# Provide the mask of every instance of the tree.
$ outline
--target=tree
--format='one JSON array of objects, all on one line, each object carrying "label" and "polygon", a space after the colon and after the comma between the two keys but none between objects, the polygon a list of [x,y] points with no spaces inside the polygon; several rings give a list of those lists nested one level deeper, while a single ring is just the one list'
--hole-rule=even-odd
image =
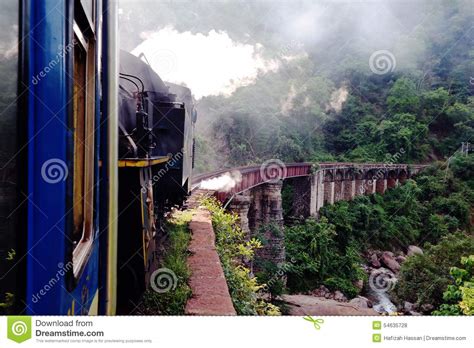
[{"label": "tree", "polygon": [[418,91],[414,82],[410,79],[406,77],[400,77],[395,83],[390,90],[387,99],[387,104],[389,113],[394,114],[406,113],[417,114],[419,110],[420,104],[420,99]]},{"label": "tree", "polygon": [[438,245],[428,245],[423,255],[417,255],[409,257],[402,265],[397,284],[394,290],[396,297],[401,301],[407,301],[419,304],[430,304],[438,308],[443,302],[443,293],[448,285],[454,284],[450,274],[450,267],[462,267],[459,255],[470,255],[474,253],[474,237],[461,233],[456,233],[443,237]]},{"label": "tree", "polygon": [[458,267],[452,267],[449,272],[454,279],[454,284],[448,285],[446,290],[443,294],[443,298],[446,303],[442,304],[438,310],[432,313],[436,315],[474,315],[474,255],[469,255],[471,256],[461,258],[461,262],[462,268]]},{"label": "tree", "polygon": [[299,291],[312,289],[319,285],[324,284],[334,290],[339,290],[343,292],[348,296],[352,297],[356,295],[358,291],[354,286],[353,282],[363,277],[360,267],[360,257],[357,248],[351,244],[339,249],[335,239],[336,237],[335,226],[329,223],[326,218],[322,218],[318,221],[311,219],[306,220],[304,224],[297,225],[287,228],[285,232],[285,238],[286,256],[289,264],[288,273],[288,287],[294,291]]},{"label": "tree", "polygon": [[417,121],[415,114],[405,113],[398,113],[392,117],[381,122],[378,129],[381,142],[386,145],[387,152],[391,154],[400,153],[401,148],[404,150],[403,157],[399,160],[418,160],[422,158],[426,155],[426,148],[424,145],[428,129],[425,125]]}]

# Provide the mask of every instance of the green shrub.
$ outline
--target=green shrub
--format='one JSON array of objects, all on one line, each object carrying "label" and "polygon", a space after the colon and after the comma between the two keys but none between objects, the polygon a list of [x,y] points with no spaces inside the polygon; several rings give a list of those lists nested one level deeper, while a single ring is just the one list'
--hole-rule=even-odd
[{"label": "green shrub", "polygon": [[359,289],[354,286],[352,282],[347,279],[336,277],[331,277],[326,279],[323,283],[329,290],[334,291],[338,290],[344,293],[348,298],[352,298],[358,295],[359,291]]},{"label": "green shrub", "polygon": [[245,262],[250,262],[253,258],[256,249],[261,247],[261,242],[256,239],[246,240],[245,235],[238,224],[238,217],[234,214],[230,214],[225,211],[217,200],[211,198],[203,201],[202,203],[211,213],[213,226],[216,237],[216,248],[220,258],[224,273],[235,310],[240,315],[280,315],[278,307],[259,298],[258,293],[265,284],[259,284],[256,277],[252,276],[249,269],[245,266]]},{"label": "green shrub", "polygon": [[468,202],[466,202],[462,196],[458,194],[453,194],[448,197],[437,197],[432,201],[431,205],[433,210],[440,214],[450,215],[456,217],[464,226],[468,223],[469,219],[470,211],[470,206]]},{"label": "green shrub", "polygon": [[288,184],[287,185],[284,180],[281,192],[282,202],[283,215],[285,218],[291,215],[293,207],[294,194],[294,190],[293,186]]},{"label": "green shrub", "polygon": [[184,314],[186,304],[192,293],[188,283],[190,275],[190,271],[187,264],[188,251],[187,251],[190,239],[190,235],[187,224],[191,221],[192,211],[182,212],[177,210],[171,216],[166,225],[166,230],[168,234],[169,238],[164,256],[159,267],[171,269],[176,276],[177,280],[176,288],[164,293],[158,293],[150,289],[146,291],[142,299],[142,303],[137,312],[141,314],[149,314],[154,315],[158,314],[165,315],[177,315]]},{"label": "green shrub", "polygon": [[335,290],[340,290],[350,297],[356,296],[357,291],[351,284],[359,279],[363,279],[363,272],[360,267],[361,260],[356,243],[350,242],[342,248],[338,246],[335,226],[329,223],[327,219],[323,217],[318,221],[309,218],[304,224],[296,225],[286,229],[285,237],[286,253],[287,260],[292,260],[288,268],[288,287],[293,291],[303,291],[310,290],[329,281],[330,286]]},{"label": "green shrub", "polygon": [[440,306],[439,310],[433,312],[434,315],[474,315],[474,255],[461,258],[461,263],[463,268],[453,267],[450,269],[450,273],[454,280],[454,284],[448,285],[446,290],[443,294],[443,298],[446,303]]},{"label": "green shrub", "polygon": [[273,297],[281,295],[285,292],[285,287],[284,277],[286,277],[287,270],[289,266],[287,263],[280,265],[276,265],[275,263],[268,261],[260,262],[259,267],[260,271],[256,273],[256,277],[265,285],[262,290],[269,293]]},{"label": "green shrub", "polygon": [[469,255],[474,253],[474,237],[461,233],[456,233],[443,237],[437,245],[428,245],[423,255],[416,255],[408,258],[402,265],[398,281],[394,290],[394,293],[398,301],[407,301],[419,304],[431,304],[438,308],[443,302],[443,293],[448,285],[454,284],[450,272],[451,266],[460,267],[460,255]]}]

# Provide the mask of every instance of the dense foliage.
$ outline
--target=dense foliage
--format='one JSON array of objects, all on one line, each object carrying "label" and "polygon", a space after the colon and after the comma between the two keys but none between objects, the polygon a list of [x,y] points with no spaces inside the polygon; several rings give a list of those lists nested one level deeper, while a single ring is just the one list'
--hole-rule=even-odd
[{"label": "dense foliage", "polygon": [[151,289],[147,290],[143,296],[141,304],[136,310],[136,314],[147,315],[179,315],[184,314],[185,308],[187,301],[191,296],[191,290],[188,284],[188,280],[190,276],[190,271],[187,264],[188,250],[190,235],[187,224],[191,221],[192,211],[183,212],[179,211],[175,211],[167,221],[165,228],[168,238],[166,245],[162,245],[164,254],[160,262],[160,268],[165,268],[170,270],[175,274],[177,282],[173,288],[169,291],[157,293]]},{"label": "dense foliage", "polygon": [[435,308],[443,304],[443,293],[448,285],[453,285],[453,279],[450,273],[451,267],[461,267],[461,259],[460,255],[471,255],[474,251],[474,238],[461,233],[455,233],[447,236],[441,239],[440,243],[436,245],[427,245],[424,255],[410,256],[402,266],[399,280],[394,290],[396,296],[401,302],[402,300],[420,304],[432,304]]},{"label": "dense foliage", "polygon": [[426,242],[436,243],[442,237],[458,230],[470,231],[471,225],[469,220],[471,207],[474,203],[474,186],[470,184],[472,179],[467,179],[461,172],[471,172],[474,168],[474,154],[467,157],[458,155],[450,161],[450,167],[445,163],[438,163],[427,169],[417,176],[415,180],[409,180],[403,185],[395,189],[389,190],[383,195],[360,196],[351,202],[340,202],[334,205],[324,206],[320,213],[336,226],[337,238],[340,245],[345,246],[351,241],[356,241],[361,247],[386,248],[403,248],[410,244],[417,244],[422,245]]},{"label": "dense foliage", "polygon": [[303,224],[296,224],[286,229],[286,245],[287,257],[296,260],[288,272],[288,285],[292,291],[308,290],[322,284],[330,288],[340,290],[350,297],[357,293],[354,283],[357,279],[362,279],[360,270],[361,256],[369,249],[404,251],[408,245],[414,244],[426,249],[424,255],[410,256],[402,266],[399,280],[395,289],[395,294],[399,301],[408,301],[419,304],[430,304],[437,308],[443,301],[443,293],[448,285],[454,285],[449,271],[452,266],[460,267],[460,257],[466,255],[471,255],[474,249],[474,238],[472,234],[471,212],[474,201],[474,187],[471,174],[474,169],[474,155],[465,156],[457,154],[447,163],[436,163],[422,172],[413,180],[409,180],[403,185],[387,191],[384,195],[360,196],[349,202],[343,201],[322,208],[320,221],[308,220]]},{"label": "dense foliage", "polygon": [[454,267],[450,268],[450,273],[454,280],[455,284],[448,285],[447,289],[443,294],[443,298],[446,303],[442,304],[438,310],[433,313],[436,315],[458,315],[462,314],[467,315],[474,315],[474,255],[470,255],[469,257],[462,257],[461,260],[462,268]]},{"label": "dense foliage", "polygon": [[360,267],[361,259],[357,250],[353,245],[340,246],[337,242],[336,227],[323,217],[319,222],[309,218],[304,224],[288,227],[285,233],[286,255],[288,260],[292,260],[287,272],[288,278],[288,287],[294,291],[302,291],[312,289],[318,285],[323,284],[334,290],[340,290],[350,297],[357,295],[358,289],[352,284],[357,280],[364,279],[364,273]]},{"label": "dense foliage", "polygon": [[279,315],[280,311],[277,307],[259,298],[258,292],[265,284],[259,284],[257,278],[251,275],[250,270],[246,265],[254,256],[255,249],[259,248],[261,244],[258,240],[254,239],[247,240],[238,223],[236,215],[227,213],[216,199],[207,199],[203,201],[204,206],[211,212],[214,231],[216,235],[216,246],[227,282],[234,307],[237,313],[243,315]]}]

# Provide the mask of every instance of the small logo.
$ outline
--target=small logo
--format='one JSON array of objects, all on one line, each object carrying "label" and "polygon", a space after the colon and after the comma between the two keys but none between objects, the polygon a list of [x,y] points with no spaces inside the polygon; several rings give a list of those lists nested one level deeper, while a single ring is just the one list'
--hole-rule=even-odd
[{"label": "small logo", "polygon": [[381,334],[377,333],[378,334],[373,334],[372,336],[372,340],[374,343],[378,343],[382,342],[382,338]]},{"label": "small logo", "polygon": [[178,70],[178,60],[177,56],[173,50],[160,48],[153,52],[151,56],[152,62],[157,65],[158,70],[161,75],[166,75],[174,72]]},{"label": "small logo", "polygon": [[380,330],[382,327],[381,321],[373,321],[372,324],[372,328],[375,330]]},{"label": "small logo", "polygon": [[397,280],[394,273],[388,270],[376,270],[371,273],[368,280],[369,286],[374,292],[383,293],[392,290]]},{"label": "small logo", "polygon": [[158,293],[165,293],[171,290],[175,290],[177,285],[178,281],[176,274],[170,269],[166,268],[161,268],[154,271],[151,275],[150,280],[150,284],[153,290]]},{"label": "small logo", "polygon": [[55,184],[61,181],[65,181],[68,175],[68,168],[66,164],[63,160],[57,158],[53,158],[44,162],[41,168],[41,175],[44,181],[50,184]]},{"label": "small logo", "polygon": [[18,343],[21,343],[31,338],[31,317],[25,316],[9,316],[7,322],[8,327],[7,330],[7,338]]},{"label": "small logo", "polygon": [[370,69],[374,74],[381,75],[394,71],[396,67],[396,60],[394,55],[390,51],[386,50],[380,50],[373,52],[369,59],[369,65]]},{"label": "small logo", "polygon": [[324,320],[320,318],[312,318],[311,316],[307,316],[302,318],[305,320],[311,322],[316,330],[320,330],[321,328],[321,326],[324,322]]},{"label": "small logo", "polygon": [[260,167],[260,174],[263,181],[269,183],[276,183],[285,178],[287,174],[287,169],[284,163],[277,159],[271,159],[264,162]]}]

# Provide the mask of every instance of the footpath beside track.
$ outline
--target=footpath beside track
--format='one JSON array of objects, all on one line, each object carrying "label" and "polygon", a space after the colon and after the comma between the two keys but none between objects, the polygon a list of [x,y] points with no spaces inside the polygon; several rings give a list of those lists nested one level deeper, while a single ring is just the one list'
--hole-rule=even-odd
[{"label": "footpath beside track", "polygon": [[188,266],[191,271],[189,282],[192,292],[192,297],[188,300],[185,310],[185,314],[190,315],[224,315],[228,316],[236,314],[228,288],[226,280],[215,245],[215,236],[209,211],[198,206],[199,197],[207,194],[206,191],[196,190],[188,200],[188,207],[195,209],[189,228],[192,235],[188,251],[192,254],[188,258]]}]

